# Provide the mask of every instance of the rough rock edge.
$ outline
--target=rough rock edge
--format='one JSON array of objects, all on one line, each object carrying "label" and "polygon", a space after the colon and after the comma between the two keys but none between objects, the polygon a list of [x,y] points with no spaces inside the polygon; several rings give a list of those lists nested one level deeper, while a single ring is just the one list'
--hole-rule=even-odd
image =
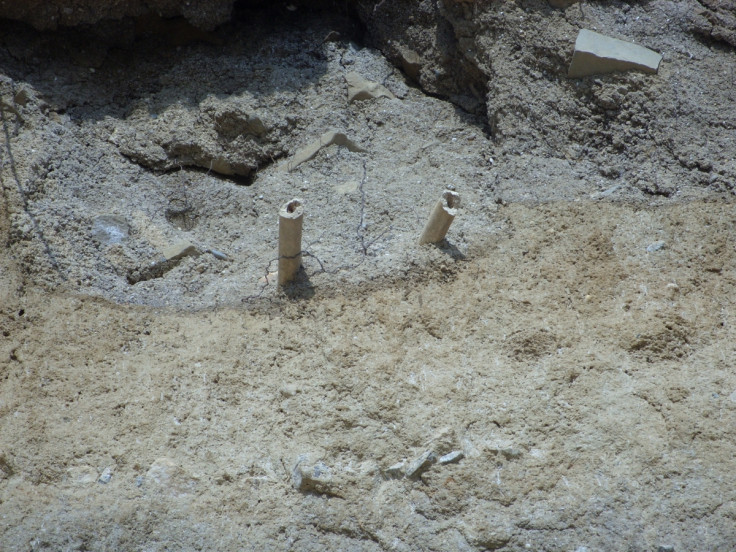
[{"label": "rough rock edge", "polygon": [[713,40],[726,43],[736,47],[736,0],[701,0],[696,4],[701,7],[694,9],[690,19],[690,27],[692,31]]}]

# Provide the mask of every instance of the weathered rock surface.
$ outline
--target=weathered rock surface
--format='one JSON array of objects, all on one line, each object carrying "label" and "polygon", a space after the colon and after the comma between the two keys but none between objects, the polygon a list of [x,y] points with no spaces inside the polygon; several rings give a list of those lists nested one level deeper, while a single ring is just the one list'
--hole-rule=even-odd
[{"label": "weathered rock surface", "polygon": [[694,8],[690,17],[690,21],[693,31],[709,39],[724,42],[736,47],[736,0],[698,0],[696,9]]}]

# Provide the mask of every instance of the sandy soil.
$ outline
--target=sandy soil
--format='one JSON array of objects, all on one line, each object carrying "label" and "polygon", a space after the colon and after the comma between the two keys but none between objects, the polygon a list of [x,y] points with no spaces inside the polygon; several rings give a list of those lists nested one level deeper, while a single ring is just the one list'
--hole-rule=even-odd
[{"label": "sandy soil", "polygon": [[[164,57],[147,56],[150,46],[128,45],[141,58],[126,66],[125,51],[112,48],[94,70],[48,53],[59,37],[23,30],[3,38],[3,200],[0,207],[0,349],[0,550],[572,550],[733,550],[736,546],[736,328],[736,215],[727,155],[728,91],[718,90],[708,109],[681,116],[703,124],[720,111],[723,124],[699,156],[713,165],[669,163],[670,154],[648,155],[649,180],[599,169],[604,158],[633,166],[667,129],[663,126],[623,153],[588,144],[588,153],[549,154],[544,144],[520,150],[530,128],[508,116],[502,127],[520,131],[503,141],[475,116],[415,88],[375,50],[345,39],[350,22],[321,17],[284,35],[265,32],[250,42],[246,32],[222,43],[162,45]],[[296,192],[325,212],[310,219],[310,252],[300,284],[284,293],[259,281],[275,252],[275,209]],[[415,242],[429,208],[446,184],[454,184],[465,201],[445,244],[420,248]],[[186,70],[220,60],[239,76],[250,74],[276,54],[284,68],[247,87],[209,75],[217,94],[182,101],[195,87]],[[337,125],[369,149],[363,153],[335,147],[286,176],[278,165],[311,138]],[[187,238],[202,250],[155,277],[131,283],[130,272],[156,260],[163,246]],[[356,67],[397,95],[355,105],[345,101],[344,72]],[[676,71],[693,74],[683,57],[672,58],[664,76],[612,76],[585,86],[665,89]],[[207,126],[224,109],[242,123],[256,110],[271,134],[264,140],[238,130],[231,142]],[[131,229],[128,241],[104,244],[93,233],[99,216],[120,216]],[[694,52],[710,51],[699,67],[733,62],[733,51],[701,44],[684,32],[678,39]],[[208,155],[240,163],[246,175],[217,175],[201,164]],[[176,123],[195,130],[175,144],[162,138]],[[699,127],[672,126],[674,151]],[[344,34],[309,51],[302,46],[336,28]],[[625,135],[632,111],[611,124],[611,136]],[[685,97],[695,98],[713,83],[690,81]],[[33,62],[34,51],[52,56],[44,68]],[[125,83],[133,64],[142,74],[139,82]],[[278,80],[299,67],[304,72],[295,82]],[[226,244],[228,261],[206,253]],[[590,121],[566,120],[571,128],[592,128]],[[183,197],[192,209],[171,211]],[[495,99],[510,98],[497,82]],[[113,103],[99,92],[120,91]]]}]

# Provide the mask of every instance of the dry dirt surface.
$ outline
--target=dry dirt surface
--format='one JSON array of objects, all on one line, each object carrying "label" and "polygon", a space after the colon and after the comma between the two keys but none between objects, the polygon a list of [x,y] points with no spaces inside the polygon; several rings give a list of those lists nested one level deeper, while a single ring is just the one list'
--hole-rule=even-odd
[{"label": "dry dirt surface", "polygon": [[[736,270],[734,53],[728,18],[718,5],[654,0],[638,4],[581,2],[559,10],[543,2],[417,2],[352,3],[346,13],[280,8],[258,12],[236,7],[231,22],[209,33],[180,22],[150,18],[90,28],[41,33],[18,23],[0,22],[2,181],[0,224],[0,550],[9,550],[602,551],[730,551],[736,549]],[[654,48],[665,56],[658,75],[626,73],[571,80],[564,77],[577,28],[592,28]],[[297,195],[306,206],[304,265],[295,286],[275,287],[278,207]],[[415,244],[432,206],[448,185],[461,194],[462,205],[444,243],[421,247]],[[343,132],[355,147],[332,144],[296,167],[289,163],[301,149],[329,131]],[[346,79],[353,72],[384,87],[385,96],[348,102]],[[166,261],[162,252],[185,240],[190,254]]]}]

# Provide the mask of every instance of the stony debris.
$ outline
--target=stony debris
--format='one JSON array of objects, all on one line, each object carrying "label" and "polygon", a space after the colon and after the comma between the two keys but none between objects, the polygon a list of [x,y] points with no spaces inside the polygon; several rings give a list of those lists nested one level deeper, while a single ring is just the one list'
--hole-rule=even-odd
[{"label": "stony debris", "polygon": [[294,488],[301,492],[309,492],[331,496],[340,496],[341,493],[332,469],[320,461],[311,464],[308,456],[302,455],[298,459],[292,473],[292,481]]},{"label": "stony debris", "polygon": [[446,454],[442,456],[438,459],[438,463],[443,465],[447,464],[456,463],[463,459],[465,456],[464,452],[460,450],[456,450]]},{"label": "stony debris", "polygon": [[466,538],[470,544],[481,549],[494,550],[502,548],[509,543],[512,537],[511,525],[509,521],[505,516],[501,515],[484,505],[479,505],[466,514],[465,520],[459,524],[460,531]]},{"label": "stony debris", "polygon": [[508,440],[504,439],[501,439],[487,444],[485,448],[490,453],[503,456],[507,460],[519,459],[523,454],[521,450],[517,448]]},{"label": "stony debris", "polygon": [[385,469],[384,473],[387,477],[395,479],[403,478],[405,474],[406,461],[400,461]]},{"label": "stony debris", "polygon": [[279,390],[282,397],[287,398],[292,397],[297,394],[300,390],[298,386],[294,384],[284,384]]},{"label": "stony debris", "polygon": [[419,82],[421,69],[426,62],[417,52],[405,46],[398,45],[397,50],[402,68],[411,79],[416,82]]},{"label": "stony debris", "polygon": [[198,256],[200,253],[199,249],[188,241],[180,241],[164,248],[159,259],[154,261],[147,265],[135,267],[128,272],[127,279],[130,284],[134,284],[156,278],[160,278],[177,266],[183,259],[189,256]]},{"label": "stony debris", "polygon": [[280,170],[290,172],[294,170],[301,164],[314,158],[321,149],[334,144],[335,145],[346,147],[349,151],[363,153],[367,151],[359,146],[347,137],[344,133],[337,131],[328,131],[321,135],[321,137],[299,150],[288,160],[280,166]]},{"label": "stony debris", "polygon": [[439,457],[450,452],[456,447],[458,440],[456,431],[451,427],[443,427],[437,431],[425,445],[426,449],[434,451]]},{"label": "stony debris", "polygon": [[646,251],[650,253],[654,252],[659,251],[666,248],[666,242],[662,240],[651,243],[647,246]]},{"label": "stony debris", "polygon": [[411,462],[408,465],[405,471],[405,476],[408,478],[418,478],[433,465],[437,462],[437,456],[434,451],[428,450]]},{"label": "stony debris", "polygon": [[351,103],[355,101],[374,99],[384,97],[392,99],[397,97],[382,85],[378,83],[370,81],[366,79],[356,72],[348,72],[345,77],[348,88],[348,102]]},{"label": "stony debris", "polygon": [[610,37],[583,28],[578,34],[572,59],[568,72],[568,78],[578,78],[598,74],[603,74],[617,71],[638,70],[650,73],[656,73],[662,60],[661,55],[649,49],[635,44]]},{"label": "stony debris", "polygon": [[112,478],[112,470],[110,467],[106,467],[100,475],[98,479],[98,482],[102,484],[106,484],[110,482]]},{"label": "stony debris", "polygon": [[221,260],[230,260],[230,257],[225,253],[216,249],[208,248],[205,252],[212,254],[216,259]]},{"label": "stony debris", "polygon": [[166,261],[174,261],[179,260],[186,256],[198,254],[198,250],[194,245],[187,241],[181,241],[166,247],[163,251],[163,256]]},{"label": "stony debris", "polygon": [[116,215],[101,215],[94,219],[91,232],[93,237],[102,244],[107,245],[121,243],[129,238],[130,230],[130,226],[124,218]]},{"label": "stony debris", "polygon": [[179,103],[170,104],[163,93],[135,106],[124,120],[109,134],[108,141],[118,147],[121,154],[143,167],[160,171],[180,169],[184,167],[196,167],[228,177],[247,179],[254,170],[270,164],[285,153],[281,142],[289,133],[293,123],[283,119],[267,119],[268,114],[262,114],[257,100],[246,94],[222,100],[211,98],[204,99],[196,108]]}]

